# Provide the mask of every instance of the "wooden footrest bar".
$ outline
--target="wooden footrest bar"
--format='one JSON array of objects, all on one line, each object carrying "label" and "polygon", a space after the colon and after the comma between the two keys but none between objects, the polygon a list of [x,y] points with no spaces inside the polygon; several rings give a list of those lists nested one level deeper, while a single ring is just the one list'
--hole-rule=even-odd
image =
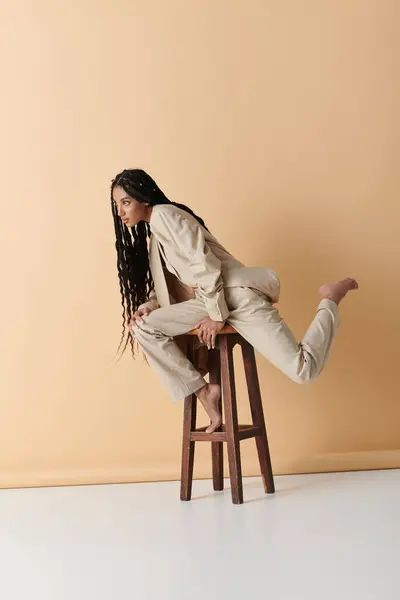
[{"label": "wooden footrest bar", "polygon": [[[205,433],[208,426],[200,427],[195,430],[191,431],[190,436],[190,441],[200,441],[223,442],[227,442],[225,425],[221,426],[222,431],[218,431],[211,433]],[[259,426],[251,425],[239,425],[239,430],[238,434],[239,440],[247,439],[261,435],[261,429]]]}]

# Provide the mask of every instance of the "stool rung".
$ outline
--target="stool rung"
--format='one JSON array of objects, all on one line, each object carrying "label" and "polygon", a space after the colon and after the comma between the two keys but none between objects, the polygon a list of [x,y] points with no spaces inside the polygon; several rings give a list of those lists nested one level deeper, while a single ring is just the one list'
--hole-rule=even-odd
[{"label": "stool rung", "polygon": [[[199,430],[191,431],[190,438],[191,441],[201,441],[222,442],[226,442],[227,440],[226,436],[226,432],[222,431],[219,431],[211,433],[207,433],[204,431]],[[206,429],[205,427],[200,429]]]},{"label": "stool rung", "polygon": [[[225,425],[221,425],[222,431],[218,431],[211,433],[206,433],[207,426],[200,427],[196,429],[191,431],[190,436],[190,441],[202,441],[223,442],[227,441]],[[239,425],[239,429],[238,434],[239,440],[247,439],[261,435],[261,429],[259,426],[249,425]]]},{"label": "stool rung", "polygon": [[239,424],[239,435],[238,433],[239,440],[242,440],[254,437],[256,437],[261,435],[261,429],[259,426],[249,425],[251,426],[244,425],[246,426],[240,426]]}]

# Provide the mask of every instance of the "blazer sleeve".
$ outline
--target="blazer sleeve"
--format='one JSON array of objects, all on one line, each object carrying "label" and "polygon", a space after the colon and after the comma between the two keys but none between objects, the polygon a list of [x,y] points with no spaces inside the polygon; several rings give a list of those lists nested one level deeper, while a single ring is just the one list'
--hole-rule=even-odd
[{"label": "blazer sleeve", "polygon": [[168,247],[174,252],[184,253],[188,260],[190,269],[198,285],[198,289],[203,300],[210,318],[216,321],[225,321],[230,314],[225,300],[221,270],[221,261],[214,255],[205,239],[204,230],[197,222],[187,219],[179,211],[159,214],[156,235],[168,254]]},{"label": "blazer sleeve", "polygon": [[157,298],[155,290],[153,289],[150,293],[147,301],[139,306],[137,310],[145,308],[150,308],[150,310],[154,310],[157,308],[159,308],[159,304]]}]

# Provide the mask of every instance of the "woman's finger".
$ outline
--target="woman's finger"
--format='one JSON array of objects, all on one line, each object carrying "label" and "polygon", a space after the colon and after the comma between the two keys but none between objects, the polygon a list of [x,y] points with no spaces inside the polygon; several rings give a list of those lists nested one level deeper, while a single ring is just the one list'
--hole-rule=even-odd
[{"label": "woman's finger", "polygon": [[215,331],[212,335],[211,340],[211,348],[214,349],[215,349],[215,345],[216,337]]},{"label": "woman's finger", "polygon": [[208,349],[210,349],[211,346],[212,334],[210,330],[207,331],[206,341]]}]

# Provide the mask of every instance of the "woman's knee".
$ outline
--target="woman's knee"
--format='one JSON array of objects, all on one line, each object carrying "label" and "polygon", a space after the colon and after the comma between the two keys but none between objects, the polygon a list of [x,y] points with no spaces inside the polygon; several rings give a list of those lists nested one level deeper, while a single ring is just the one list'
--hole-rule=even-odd
[{"label": "woman's knee", "polygon": [[151,314],[146,317],[142,318],[142,322],[138,321],[132,328],[132,332],[134,336],[138,341],[142,339],[162,339],[166,337],[164,333],[162,332],[152,323]]},{"label": "woman's knee", "polygon": [[294,382],[300,385],[308,385],[315,381],[319,374],[316,362],[312,357],[308,356],[302,359],[300,363],[296,365],[297,367],[295,371],[290,377]]},{"label": "woman's knee", "polygon": [[315,379],[316,377],[311,376],[307,372],[307,374],[302,373],[300,374],[296,374],[290,377],[294,383],[298,384],[299,385],[308,385],[312,383]]}]

